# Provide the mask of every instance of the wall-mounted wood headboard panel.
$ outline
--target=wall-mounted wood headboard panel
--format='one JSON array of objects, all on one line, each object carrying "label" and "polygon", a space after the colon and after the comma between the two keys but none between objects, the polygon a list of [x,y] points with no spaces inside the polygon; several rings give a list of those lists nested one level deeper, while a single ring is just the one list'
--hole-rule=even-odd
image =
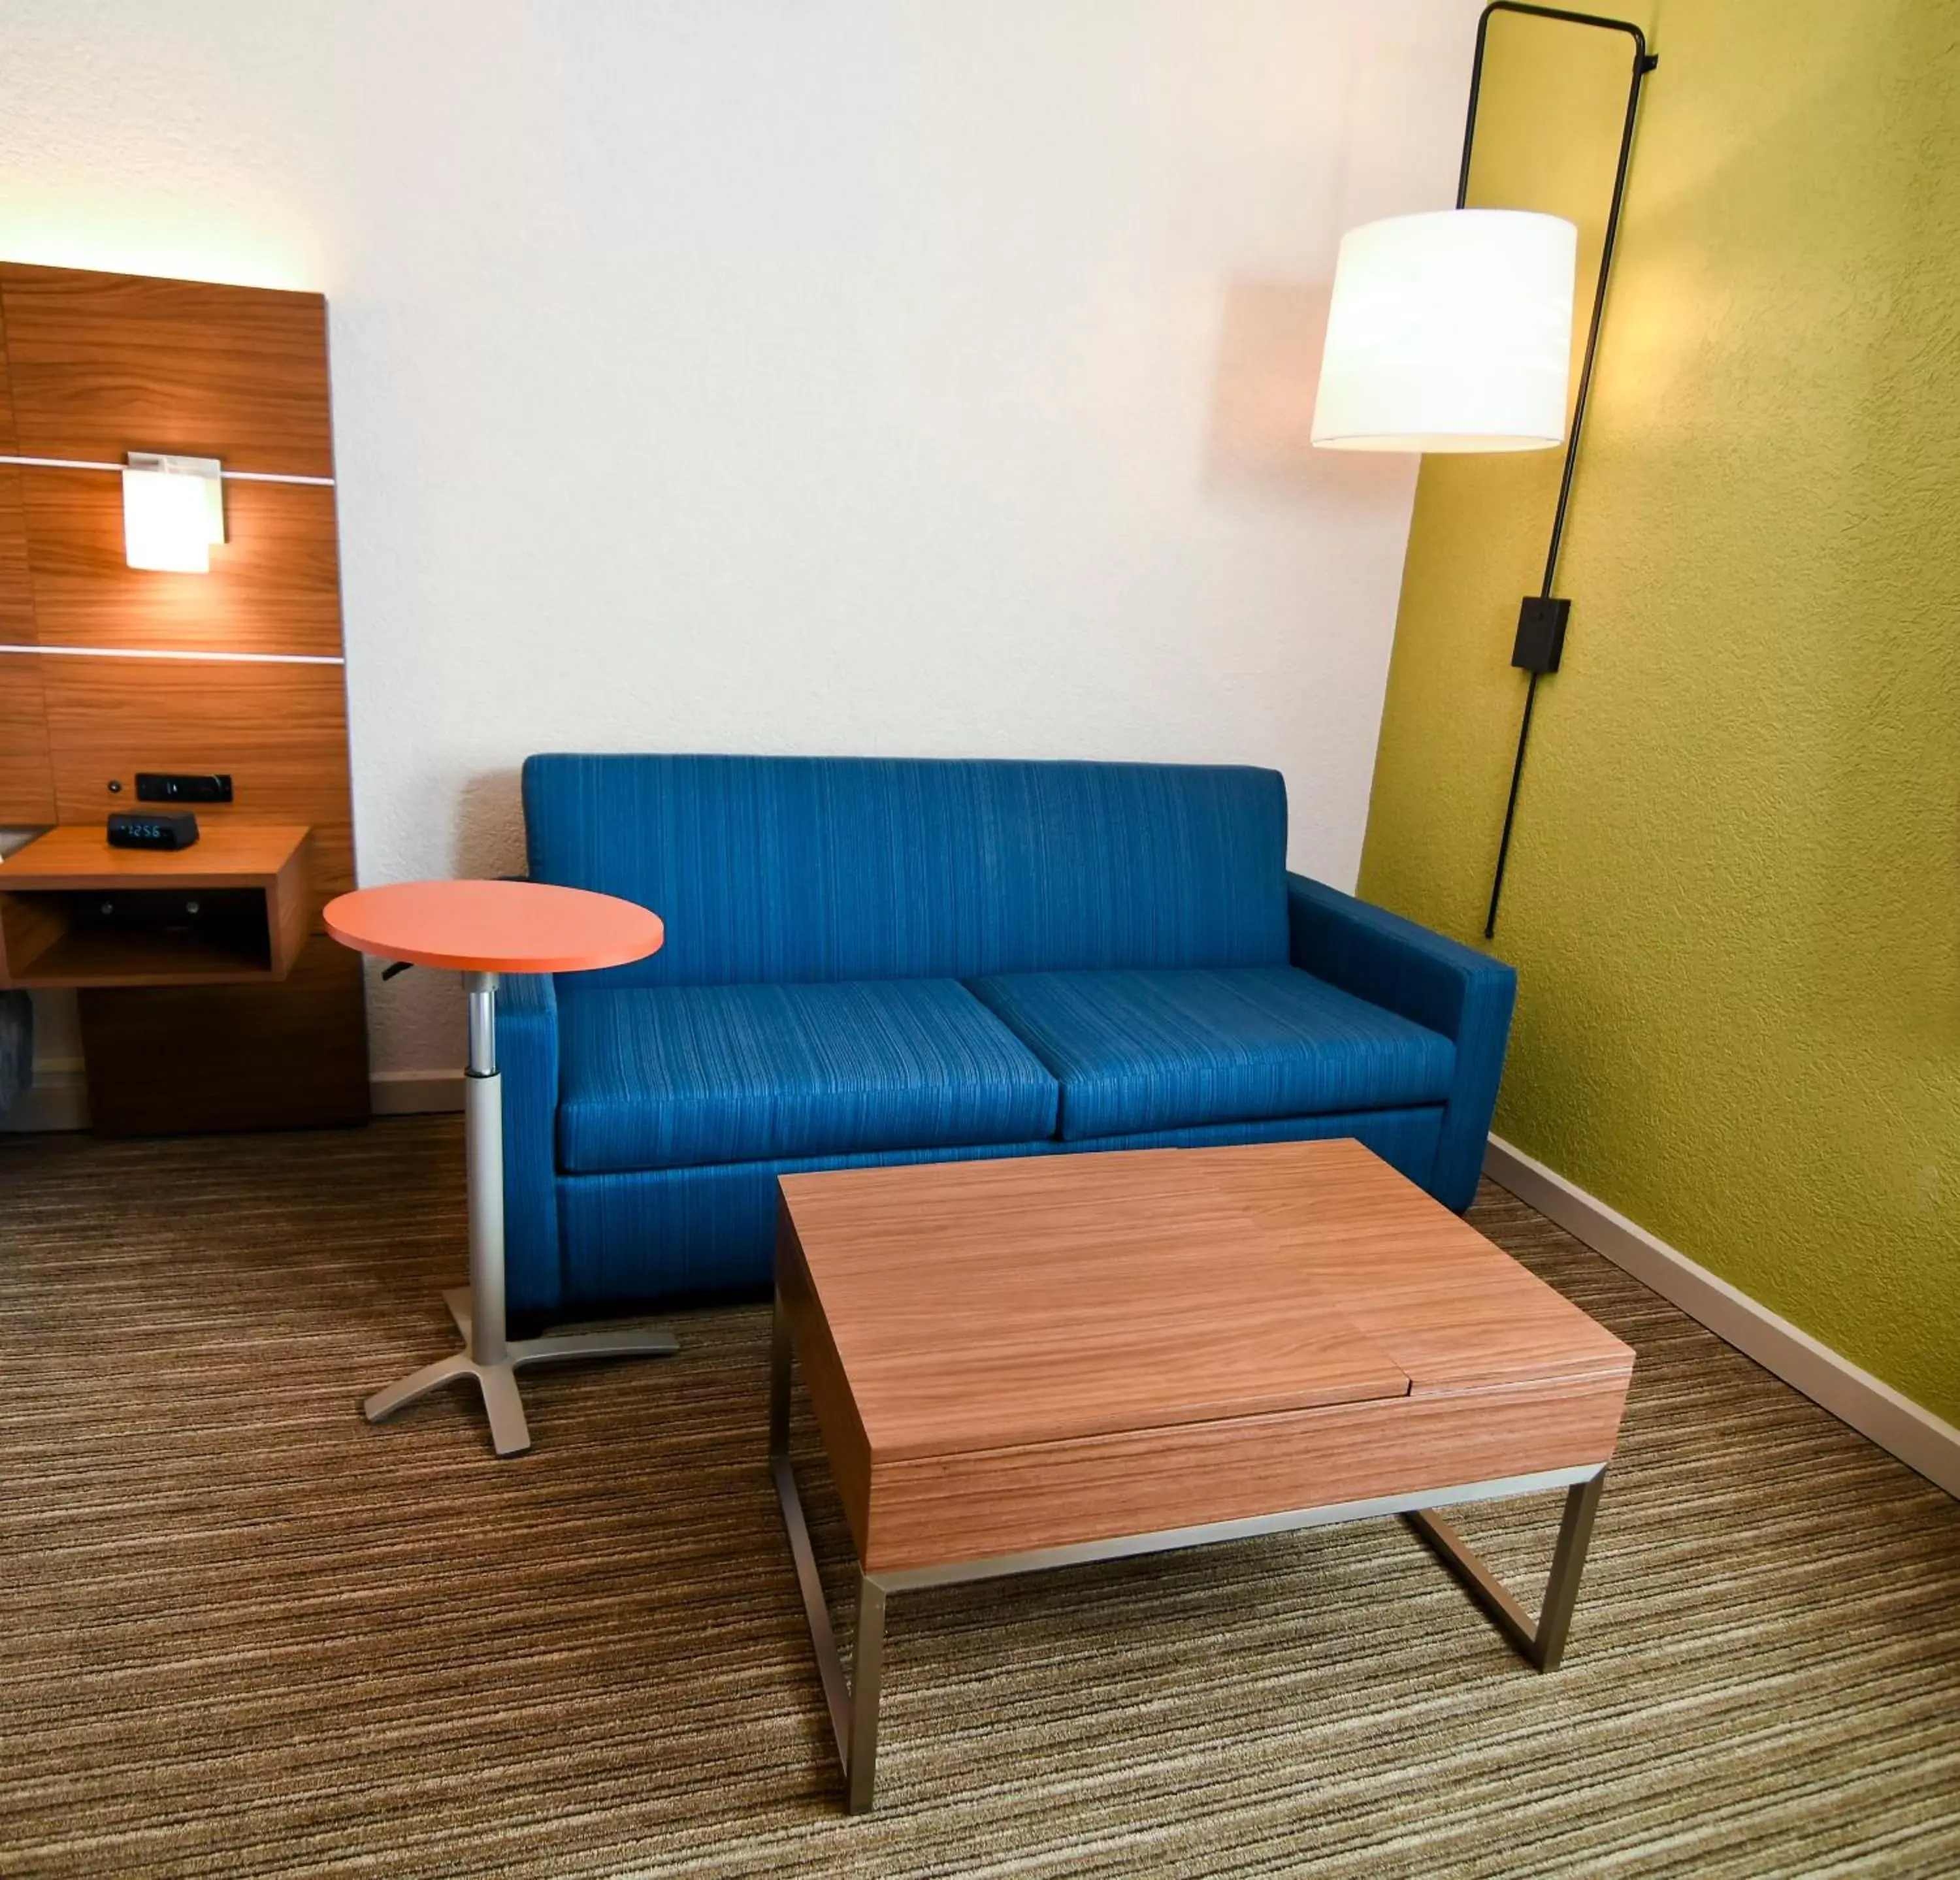
[{"label": "wall-mounted wood headboard panel", "polygon": [[46,644],[339,657],[342,651],[334,491],[330,488],[227,482],[224,489],[228,539],[205,575],[164,575],[126,566],[119,481],[96,471],[40,468],[24,470],[24,534],[31,560],[33,609],[40,641]]},{"label": "wall-mounted wood headboard panel", "polygon": [[219,457],[236,471],[330,478],[333,472],[325,300],[314,294],[0,263],[15,450],[24,455],[117,462],[131,448]]},{"label": "wall-mounted wood headboard panel", "polygon": [[[353,886],[353,867],[326,311],[320,296],[0,262],[0,456],[61,462],[0,466],[0,646],[32,650],[0,652],[0,827],[100,822],[113,810],[133,809],[138,769],[229,772],[235,802],[197,807],[200,822],[304,822],[314,829],[310,926],[326,898]],[[323,940],[310,946],[291,988],[83,994],[84,1030],[97,1120],[126,1129],[339,1121],[367,1114],[364,1023],[358,962]],[[120,479],[112,467],[133,450],[218,458],[224,464],[227,538],[205,575],[135,571],[125,564]],[[253,1035],[278,1039],[286,1067],[252,1058]],[[160,1023],[173,1042],[156,1057]],[[135,1075],[148,1093],[121,1087]]]}]

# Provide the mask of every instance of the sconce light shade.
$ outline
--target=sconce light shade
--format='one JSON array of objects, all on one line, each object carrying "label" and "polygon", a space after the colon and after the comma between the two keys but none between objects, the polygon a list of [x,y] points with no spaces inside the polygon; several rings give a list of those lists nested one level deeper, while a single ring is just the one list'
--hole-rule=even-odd
[{"label": "sconce light shade", "polygon": [[123,476],[126,562],[132,568],[164,571],[208,572],[210,548],[224,541],[221,461],[215,460],[131,453]]},{"label": "sconce light shade", "polygon": [[1315,446],[1332,449],[1419,452],[1499,451],[1554,447],[1565,439],[1577,236],[1572,222],[1542,213],[1462,208],[1389,218],[1353,229],[1341,243],[1311,437]]}]

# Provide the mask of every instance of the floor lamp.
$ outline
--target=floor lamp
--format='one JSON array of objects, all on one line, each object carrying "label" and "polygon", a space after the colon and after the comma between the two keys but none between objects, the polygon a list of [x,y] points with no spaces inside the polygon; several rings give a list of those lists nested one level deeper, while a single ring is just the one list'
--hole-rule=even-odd
[{"label": "floor lamp", "polygon": [[[1493,937],[1538,681],[1559,667],[1570,604],[1553,590],[1616,243],[1642,84],[1658,62],[1639,27],[1628,22],[1512,0],[1492,0],[1479,17],[1455,208],[1376,221],[1349,232],[1339,251],[1311,438],[1319,448],[1415,452],[1478,452],[1564,447],[1564,464],[1539,593],[1522,600],[1510,663],[1529,676],[1484,934]],[[1563,218],[1529,212],[1465,207],[1490,18],[1502,11],[1626,34],[1634,48],[1623,127],[1589,320],[1567,427],[1577,252],[1577,228]]]}]

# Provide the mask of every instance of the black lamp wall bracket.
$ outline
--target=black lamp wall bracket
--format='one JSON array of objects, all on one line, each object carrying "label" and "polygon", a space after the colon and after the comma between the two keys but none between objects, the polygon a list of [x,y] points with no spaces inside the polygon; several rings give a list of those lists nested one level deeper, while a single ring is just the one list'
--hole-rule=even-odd
[{"label": "black lamp wall bracket", "polygon": [[1522,603],[1510,663],[1515,667],[1536,675],[1555,673],[1559,668],[1570,604],[1568,600],[1542,596],[1526,596]]},{"label": "black lamp wall bracket", "polygon": [[1623,33],[1633,42],[1633,58],[1615,175],[1540,593],[1522,601],[1510,663],[1529,675],[1484,932],[1486,938],[1494,937],[1538,684],[1542,676],[1558,671],[1564,648],[1570,603],[1554,595],[1553,589],[1607,296],[1610,271],[1618,232],[1642,85],[1658,63],[1639,27],[1633,23],[1512,0],[1491,0],[1479,17],[1456,206],[1466,207],[1478,102],[1490,20],[1497,13],[1506,12]]}]

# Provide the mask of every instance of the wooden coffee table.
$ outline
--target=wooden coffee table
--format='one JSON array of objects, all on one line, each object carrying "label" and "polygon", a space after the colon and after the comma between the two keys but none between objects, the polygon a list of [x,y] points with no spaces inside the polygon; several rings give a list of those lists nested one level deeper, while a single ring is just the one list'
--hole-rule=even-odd
[{"label": "wooden coffee table", "polygon": [[[872,1802],[885,1604],[893,1592],[1392,1514],[1402,1514],[1510,1640],[1542,1671],[1555,1668],[1563,1651],[1605,1467],[1614,1450],[1634,1364],[1631,1349],[1355,1141],[1329,1141],[861,1169],[781,1179],[769,1454],[853,1812]],[[788,1453],[791,1354],[800,1363],[856,1552],[856,1642],[847,1685]],[[1534,1622],[1434,1509],[1561,1487],[1568,1491],[1542,1611]]]}]

